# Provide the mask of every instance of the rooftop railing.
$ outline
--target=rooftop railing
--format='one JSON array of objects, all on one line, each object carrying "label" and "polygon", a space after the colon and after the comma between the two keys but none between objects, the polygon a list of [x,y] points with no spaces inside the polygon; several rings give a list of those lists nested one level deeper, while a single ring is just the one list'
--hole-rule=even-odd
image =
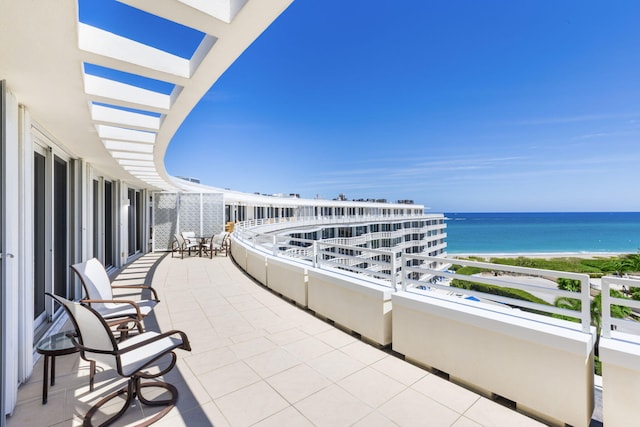
[{"label": "rooftop railing", "polygon": [[433,230],[446,227],[444,219],[438,215],[420,214],[409,214],[397,215],[393,214],[387,215],[343,215],[321,216],[306,216],[253,219],[240,222],[235,225],[235,229],[249,229],[262,228],[266,231],[279,228],[278,226],[295,224],[295,227],[317,226],[328,225],[351,224],[363,222],[389,221],[418,220],[443,220],[442,224],[427,225],[428,229]]},{"label": "rooftop railing", "polygon": [[[423,253],[415,254],[403,253],[407,246],[404,242],[390,248],[372,248],[340,243],[341,238],[319,241],[265,233],[262,228],[237,227],[236,236],[257,250],[276,257],[283,257],[321,269],[330,269],[363,279],[372,278],[378,284],[419,293],[438,291],[460,296],[473,297],[512,308],[564,318],[578,319],[584,332],[589,332],[591,323],[590,300],[590,282],[588,274],[583,274],[462,260],[429,255],[446,249],[446,244],[435,241],[410,242],[414,246],[425,246]],[[457,279],[497,287],[514,289],[542,297],[540,303],[471,289],[464,289],[450,286],[450,281]],[[449,269],[452,264],[477,268],[492,272],[495,276],[459,274]],[[557,282],[561,278],[580,281],[580,292],[574,292],[558,289]],[[558,297],[579,302],[578,311],[553,304]],[[544,286],[535,283],[529,278],[544,278],[550,281]],[[345,243],[356,242],[351,238],[346,238]],[[378,238],[388,232],[378,232]]]},{"label": "rooftop railing", "polygon": [[[366,248],[358,246],[337,244],[333,242],[319,241],[308,239],[279,236],[272,234],[265,234],[246,229],[235,230],[235,237],[249,244],[256,250],[278,257],[290,258],[295,261],[304,263],[315,268],[336,269],[341,271],[383,280],[383,284],[396,288],[399,266],[397,251]],[[361,266],[366,263],[366,267]]]},{"label": "rooftop railing", "polygon": [[614,305],[631,308],[631,310],[640,311],[640,302],[632,299],[625,299],[611,296],[610,291],[614,289],[624,292],[630,292],[632,288],[640,288],[640,280],[610,276],[606,276],[601,278],[602,326],[602,336],[606,338],[611,338],[611,330],[618,330],[637,335],[640,335],[640,322],[626,318],[617,318],[613,317],[611,307]]},{"label": "rooftop railing", "polygon": [[[590,287],[589,276],[584,274],[538,269],[447,258],[402,254],[402,289],[420,293],[437,290],[449,293],[475,297],[481,300],[490,301],[504,305],[534,312],[540,312],[578,319],[581,323],[583,332],[590,332]],[[580,300],[580,311],[573,310],[557,307],[551,304],[538,303],[506,296],[453,287],[449,286],[448,281],[456,279],[504,288],[518,289],[532,294],[544,294],[554,299],[561,297]],[[574,292],[562,290],[555,287],[547,287],[525,282],[522,277],[535,277],[556,280],[562,278],[581,281],[580,292]],[[459,274],[449,269],[453,264],[462,266],[473,267],[493,272],[495,276],[484,276]],[[497,272],[508,273],[508,276],[501,275]]]}]

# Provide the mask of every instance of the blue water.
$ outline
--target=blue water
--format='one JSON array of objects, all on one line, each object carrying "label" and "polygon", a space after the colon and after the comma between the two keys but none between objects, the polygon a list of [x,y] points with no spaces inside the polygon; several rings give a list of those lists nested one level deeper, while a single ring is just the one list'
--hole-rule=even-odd
[{"label": "blue water", "polygon": [[637,253],[640,249],[640,212],[626,212],[622,213],[446,213],[447,222],[447,250],[448,254],[477,253],[537,253],[588,252],[614,252]]}]

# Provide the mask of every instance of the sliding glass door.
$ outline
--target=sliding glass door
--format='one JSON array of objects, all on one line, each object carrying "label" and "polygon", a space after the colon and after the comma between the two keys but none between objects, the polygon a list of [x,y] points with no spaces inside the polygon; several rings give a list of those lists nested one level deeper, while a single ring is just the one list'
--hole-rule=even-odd
[{"label": "sliding glass door", "polygon": [[104,231],[103,235],[104,241],[104,257],[103,262],[106,268],[115,266],[115,218],[114,205],[115,191],[113,182],[104,180],[104,201],[103,205],[104,221]]},{"label": "sliding glass door", "polygon": [[144,209],[142,195],[141,191],[129,188],[127,193],[129,202],[128,211],[128,255],[131,256],[141,251],[142,249],[142,238]]},{"label": "sliding glass door", "polygon": [[117,212],[117,183],[106,178],[97,176],[92,179],[92,237],[93,241],[92,248],[93,256],[100,260],[107,269],[117,266],[118,241]]},{"label": "sliding glass door", "polygon": [[33,160],[33,286],[34,328],[38,328],[54,318],[54,310],[59,308],[53,304],[51,300],[45,297],[45,292],[52,292],[67,298],[74,298],[69,283],[70,224],[69,209],[70,187],[69,162],[62,154],[58,155],[51,147],[46,145],[46,141],[36,140],[34,145]]},{"label": "sliding glass door", "polygon": [[93,235],[92,233],[93,240],[92,244],[93,256],[101,260],[101,248],[102,236],[100,232],[101,228],[100,223],[100,181],[95,178],[92,182],[92,218],[93,228],[92,226]]},{"label": "sliding glass door", "polygon": [[34,222],[33,226],[34,270],[33,280],[34,292],[34,318],[36,327],[45,321],[46,317],[46,308],[45,293],[47,289],[46,282],[47,261],[46,256],[48,252],[46,234],[48,228],[46,224],[46,199],[46,152],[43,150],[34,151],[33,179],[34,189],[33,193],[34,197],[33,205],[34,209]]},{"label": "sliding glass door", "polygon": [[69,288],[69,282],[68,278],[69,270],[69,218],[68,214],[69,210],[69,168],[67,162],[54,154],[53,165],[53,205],[52,209],[53,215],[53,289],[56,294],[69,298],[72,296]]}]

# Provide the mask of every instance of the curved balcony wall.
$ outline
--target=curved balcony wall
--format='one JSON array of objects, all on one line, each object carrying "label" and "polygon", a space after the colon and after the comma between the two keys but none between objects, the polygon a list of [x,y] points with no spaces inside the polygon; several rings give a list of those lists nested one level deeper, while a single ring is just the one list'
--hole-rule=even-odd
[{"label": "curved balcony wall", "polygon": [[[577,314],[548,305],[536,304],[465,290],[465,296],[442,284],[442,279],[469,278],[447,270],[452,259],[407,253],[400,248],[372,249],[289,237],[298,230],[292,220],[289,229],[267,227],[267,232],[262,228],[240,226],[233,232],[231,254],[240,267],[264,285],[333,324],[377,346],[389,346],[415,364],[437,371],[451,380],[492,398],[497,396],[512,401],[516,409],[552,425],[588,426],[594,409],[594,335],[588,308]],[[520,275],[543,277],[569,277],[582,282],[584,291],[572,296],[584,301],[583,307],[589,307],[588,276],[456,260],[460,264],[493,269]],[[473,278],[483,283],[534,291],[541,290],[521,282],[507,283],[492,278]],[[580,317],[580,324],[532,313],[524,310]],[[431,249],[444,253],[446,246],[436,234]],[[293,254],[285,241],[305,246]],[[357,260],[376,260],[374,264],[364,269]],[[552,299],[565,293],[557,289],[547,289]],[[306,224],[318,231],[318,224]],[[567,392],[573,398],[566,402]]]}]

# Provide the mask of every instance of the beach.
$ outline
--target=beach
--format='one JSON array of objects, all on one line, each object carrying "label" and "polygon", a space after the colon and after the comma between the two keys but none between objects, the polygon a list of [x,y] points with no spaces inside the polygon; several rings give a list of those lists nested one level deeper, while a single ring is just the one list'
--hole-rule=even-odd
[{"label": "beach", "polygon": [[630,252],[552,252],[524,253],[488,253],[448,254],[447,258],[454,258],[458,259],[471,257],[485,259],[483,260],[488,261],[492,258],[516,258],[520,257],[531,258],[549,259],[558,258],[580,258],[584,259],[607,258],[615,257],[628,254]]}]

